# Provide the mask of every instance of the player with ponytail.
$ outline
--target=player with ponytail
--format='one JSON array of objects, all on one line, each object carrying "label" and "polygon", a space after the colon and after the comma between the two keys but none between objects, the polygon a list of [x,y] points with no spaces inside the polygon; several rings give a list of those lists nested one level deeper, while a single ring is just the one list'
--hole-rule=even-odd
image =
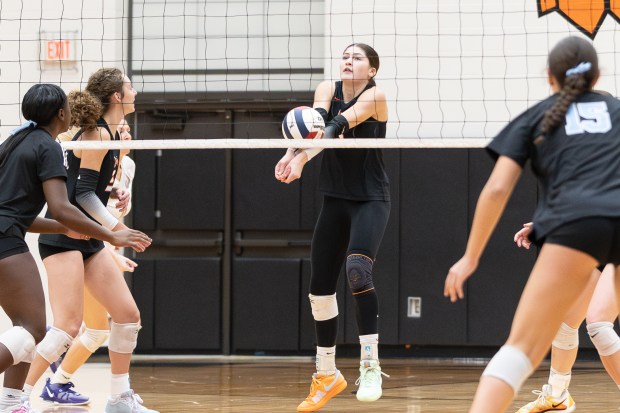
[{"label": "player with ponytail", "polygon": [[542,195],[535,213],[530,239],[540,247],[540,253],[521,297],[507,342],[493,358],[483,373],[470,412],[503,413],[522,385],[542,360],[557,335],[568,312],[587,286],[596,267],[610,263],[615,267],[616,281],[620,275],[620,147],[620,103],[617,99],[591,91],[599,77],[598,56],[591,42],[579,37],[568,37],[559,42],[551,51],[548,58],[548,79],[554,94],[526,111],[507,125],[486,149],[498,161],[479,198],[465,254],[450,270],[446,278],[444,295],[455,301],[464,296],[463,285],[476,269],[483,251],[521,174],[525,162],[529,159],[542,187]]}]

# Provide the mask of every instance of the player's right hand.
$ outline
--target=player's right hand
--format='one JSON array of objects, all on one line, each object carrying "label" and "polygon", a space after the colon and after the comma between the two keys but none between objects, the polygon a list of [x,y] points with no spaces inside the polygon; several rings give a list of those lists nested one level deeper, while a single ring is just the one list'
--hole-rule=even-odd
[{"label": "player's right hand", "polygon": [[137,252],[142,252],[146,250],[151,243],[152,239],[142,232],[137,230],[129,229],[126,229],[114,232],[112,239],[110,243],[115,246],[120,247],[129,247],[133,249]]},{"label": "player's right hand", "polygon": [[532,231],[533,223],[529,221],[529,223],[524,224],[522,229],[517,232],[514,237],[514,241],[518,247],[522,247],[526,249],[529,249],[531,245],[531,241],[529,240],[529,236]]}]

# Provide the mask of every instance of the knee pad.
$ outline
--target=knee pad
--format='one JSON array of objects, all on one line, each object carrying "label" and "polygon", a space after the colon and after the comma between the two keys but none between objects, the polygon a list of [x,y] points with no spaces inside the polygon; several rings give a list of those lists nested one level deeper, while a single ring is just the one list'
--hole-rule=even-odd
[{"label": "knee pad", "polygon": [[55,327],[51,327],[46,334],[44,338],[37,347],[37,352],[49,363],[55,362],[61,355],[69,349],[72,343],[73,339],[69,334]]},{"label": "knee pad", "polygon": [[579,338],[578,329],[573,328],[564,323],[563,322],[552,343],[553,346],[559,349],[564,350],[571,350],[578,347],[579,343]]},{"label": "knee pad", "polygon": [[96,330],[86,327],[84,332],[78,337],[81,343],[89,352],[93,353],[107,340],[110,335],[110,330]]},{"label": "knee pad", "polygon": [[316,296],[309,293],[309,297],[311,305],[312,313],[315,321],[324,321],[332,319],[338,316],[338,307],[337,303],[336,294],[325,296]]},{"label": "knee pad", "polygon": [[12,356],[14,365],[24,362],[30,362],[32,361],[36,344],[33,335],[24,328],[20,326],[15,326],[0,335],[0,342],[8,349]]},{"label": "knee pad", "polygon": [[372,280],[372,272],[373,262],[369,257],[358,254],[352,254],[347,257],[346,266],[346,271],[348,283],[352,293],[355,295],[374,289],[374,286]]},{"label": "knee pad", "polygon": [[140,322],[123,324],[118,324],[113,321],[111,323],[110,338],[108,348],[113,352],[125,354],[131,354],[137,345],[137,339],[138,333],[141,328]]},{"label": "knee pad", "polygon": [[481,376],[488,376],[496,378],[505,382],[511,387],[516,395],[526,379],[530,376],[533,370],[531,362],[525,353],[513,346],[508,345],[504,345],[491,360]]},{"label": "knee pad", "polygon": [[620,339],[613,328],[613,324],[610,322],[596,322],[587,324],[587,331],[600,356],[609,356],[619,351],[620,349]]}]

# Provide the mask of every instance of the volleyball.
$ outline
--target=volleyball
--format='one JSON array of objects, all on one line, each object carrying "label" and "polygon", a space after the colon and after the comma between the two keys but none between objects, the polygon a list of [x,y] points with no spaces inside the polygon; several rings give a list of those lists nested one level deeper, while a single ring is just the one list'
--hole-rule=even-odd
[{"label": "volleyball", "polygon": [[312,108],[307,106],[300,106],[289,111],[282,122],[282,130],[284,138],[289,139],[320,139],[323,135],[325,124],[322,115]]}]

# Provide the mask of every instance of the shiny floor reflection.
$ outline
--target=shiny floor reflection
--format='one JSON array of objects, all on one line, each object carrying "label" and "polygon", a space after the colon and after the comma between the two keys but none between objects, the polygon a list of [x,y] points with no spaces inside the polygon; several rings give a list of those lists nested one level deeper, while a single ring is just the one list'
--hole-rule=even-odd
[{"label": "shiny floor reflection", "polygon": [[[296,407],[308,393],[314,362],[308,358],[214,358],[196,359],[192,363],[178,361],[161,363],[155,357],[136,362],[132,369],[132,385],[144,400],[146,406],[163,412],[186,413],[211,412],[260,413],[294,412]],[[358,376],[356,359],[339,360],[339,367],[349,383],[346,390],[327,404],[320,412],[357,412],[443,413],[467,412],[484,364],[482,360],[430,360],[386,359],[382,361],[382,369],[392,377],[385,378],[383,397],[375,403],[360,403],[355,398],[355,381]],[[599,362],[578,363],[573,372],[571,391],[580,412],[618,412],[620,405],[620,392],[605,372]],[[33,406],[45,413],[68,413],[103,412],[109,388],[109,365],[105,363],[88,363],[74,377],[77,390],[91,397],[91,405],[83,407],[64,407],[51,405],[39,399],[42,383],[35,388],[32,399]],[[529,390],[540,389],[548,377],[548,363],[529,379],[513,405],[515,409],[536,397]]]}]

